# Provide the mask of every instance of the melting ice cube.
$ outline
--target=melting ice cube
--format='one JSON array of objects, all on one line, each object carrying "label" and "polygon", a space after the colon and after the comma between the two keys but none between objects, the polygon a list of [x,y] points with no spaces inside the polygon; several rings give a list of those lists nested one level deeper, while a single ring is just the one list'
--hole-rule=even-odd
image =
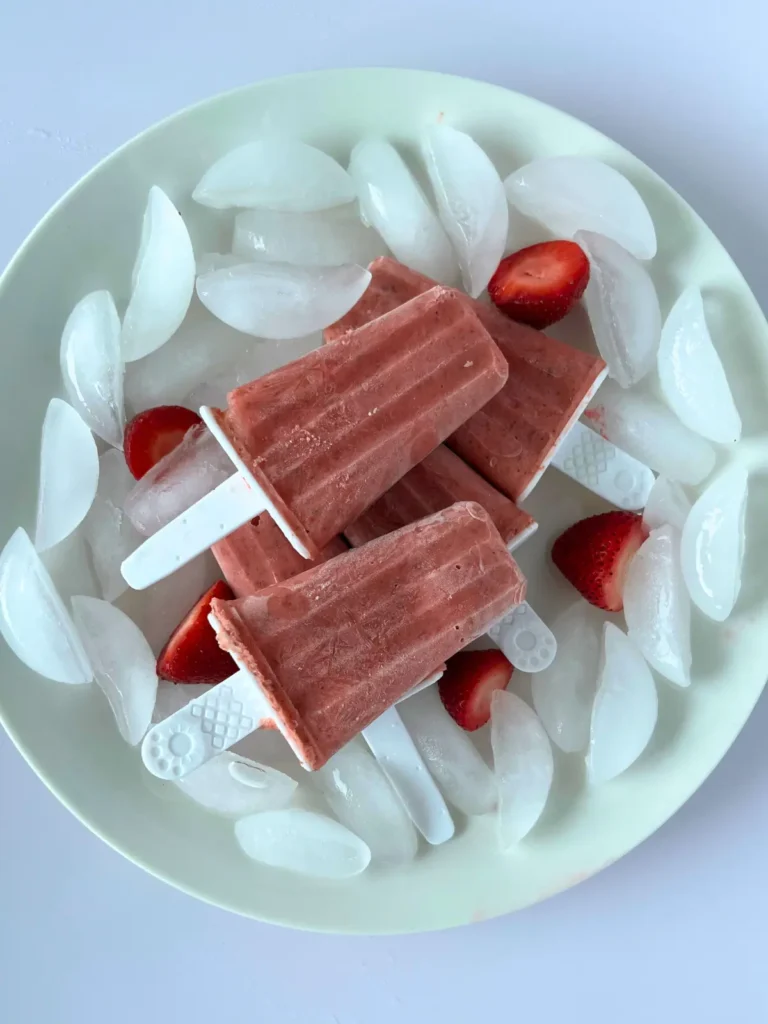
[{"label": "melting ice cube", "polygon": [[235,826],[236,837],[243,851],[251,858],[262,863],[304,875],[333,879],[342,879],[360,874],[370,863],[371,851],[364,842],[341,824],[325,816],[299,808],[262,812],[240,819]]},{"label": "melting ice cube", "polygon": [[99,480],[95,500],[84,522],[84,531],[90,547],[93,565],[104,599],[113,602],[128,588],[120,569],[123,560],[140,544],[141,539],[124,510],[127,497],[136,482],[128,469],[122,452],[111,448],[99,460]]},{"label": "melting ice cube", "polygon": [[295,780],[273,768],[255,762],[226,750],[175,783],[188,797],[208,810],[229,817],[239,817],[264,811],[277,810],[289,806],[297,787]]},{"label": "melting ice cube", "polygon": [[670,525],[681,531],[691,509],[691,504],[682,486],[678,483],[660,475],[656,480],[649,495],[643,514],[643,521],[648,531],[652,530],[665,525]]}]

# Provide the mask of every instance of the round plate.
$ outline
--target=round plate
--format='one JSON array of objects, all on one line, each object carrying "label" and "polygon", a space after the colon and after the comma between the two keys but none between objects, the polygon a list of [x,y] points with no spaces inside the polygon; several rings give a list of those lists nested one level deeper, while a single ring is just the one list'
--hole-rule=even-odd
[{"label": "round plate", "polygon": [[[588,126],[531,99],[479,82],[403,70],[349,70],[305,75],[261,83],[188,109],[135,139],[93,170],[43,219],[0,280],[0,384],[5,428],[0,435],[0,466],[7,482],[1,511],[3,542],[17,524],[30,525],[34,509],[40,429],[46,403],[59,390],[58,347],[62,326],[74,302],[93,288],[110,288],[120,303],[126,299],[147,191],[155,183],[167,191],[189,220],[196,251],[228,248],[227,217],[193,205],[189,194],[206,167],[220,154],[267,129],[294,134],[344,160],[363,134],[386,134],[416,160],[419,131],[440,115],[484,145],[503,175],[536,156],[582,152],[606,160],[633,180],[652,212],[659,234],[659,253],[651,267],[665,314],[684,285],[697,282],[705,293],[712,326],[745,424],[745,441],[719,459],[745,461],[753,469],[744,588],[734,617],[721,627],[694,616],[694,685],[685,693],[659,683],[661,718],[651,748],[625,776],[592,792],[585,789],[581,758],[558,756],[555,790],[541,823],[510,857],[497,853],[492,815],[459,826],[457,838],[440,848],[424,850],[412,865],[399,871],[370,871],[350,883],[318,882],[259,867],[239,852],[229,823],[154,785],[137,753],[121,741],[96,687],[65,687],[38,678],[21,666],[3,644],[0,653],[0,712],[6,728],[34,769],[63,803],[99,836],[141,866],[183,890],[223,907],[267,921],[324,931],[378,933],[444,928],[507,913],[547,897],[603,869],[651,834],[696,790],[734,740],[761,692],[768,670],[766,578],[768,491],[759,474],[768,460],[763,438],[768,380],[768,330],[756,302],[733,262],[703,222],[670,187],[630,154]],[[530,579],[530,600],[543,615],[552,615],[574,595],[548,566],[545,553],[558,530],[602,505],[551,469],[526,504],[542,525],[518,556]],[[565,337],[589,337],[579,313],[564,325]],[[71,594],[79,584],[68,577],[64,591]]]}]

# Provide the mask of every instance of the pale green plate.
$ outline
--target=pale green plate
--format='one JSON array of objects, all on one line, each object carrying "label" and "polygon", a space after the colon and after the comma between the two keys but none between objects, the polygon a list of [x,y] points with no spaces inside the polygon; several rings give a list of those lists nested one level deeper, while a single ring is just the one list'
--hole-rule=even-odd
[{"label": "pale green plate", "polygon": [[[401,932],[444,928],[507,913],[547,897],[601,870],[646,838],[693,793],[731,745],[756,701],[768,674],[766,555],[768,548],[768,491],[762,471],[768,460],[765,438],[768,385],[768,328],[744,280],[713,234],[679,196],[639,161],[591,128],[526,97],[478,82],[400,70],[352,70],[304,75],[259,84],[199,105],[145,132],[93,170],[43,219],[0,280],[0,394],[3,411],[0,460],[5,480],[0,542],[20,523],[30,526],[34,508],[40,427],[47,400],[59,387],[58,346],[62,325],[73,303],[91,288],[106,287],[125,299],[147,190],[152,183],[164,187],[191,221],[196,249],[226,246],[221,216],[195,207],[188,196],[211,160],[266,128],[295,134],[345,160],[353,143],[366,133],[387,135],[413,155],[420,129],[442,112],[451,124],[469,131],[507,173],[534,156],[583,152],[605,159],[630,177],[645,198],[657,225],[660,247],[652,268],[665,314],[682,285],[696,281],[705,290],[711,321],[745,424],[745,441],[721,458],[746,461],[753,471],[744,589],[734,617],[720,628],[697,617],[694,626],[694,683],[687,694],[661,685],[661,720],[651,748],[626,776],[592,793],[585,791],[580,759],[559,757],[555,791],[542,823],[511,857],[496,853],[492,817],[460,826],[458,838],[441,848],[425,850],[407,870],[368,873],[349,884],[319,883],[260,868],[240,854],[227,824],[180,800],[158,798],[136,753],[120,741],[105,703],[94,690],[50,683],[23,669],[3,644],[0,650],[0,712],[7,730],[31,765],[65,805],[105,841],[155,875],[205,900],[264,921],[333,932]],[[583,491],[550,470],[528,504],[542,525],[519,559],[531,577],[531,599],[540,612],[551,613],[569,598],[569,590],[546,565],[544,553],[557,529],[601,507]]]}]

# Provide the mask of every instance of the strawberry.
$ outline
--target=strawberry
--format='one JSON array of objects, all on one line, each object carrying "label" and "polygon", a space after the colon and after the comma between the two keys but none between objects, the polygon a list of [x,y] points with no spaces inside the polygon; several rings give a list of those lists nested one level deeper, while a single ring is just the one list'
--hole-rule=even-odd
[{"label": "strawberry", "polygon": [[587,256],[577,244],[571,241],[559,240],[540,243],[523,249],[503,259],[490,281],[488,287],[489,295],[496,306],[511,319],[538,329],[542,329],[562,319],[572,308],[583,294],[589,279],[590,268]]},{"label": "strawberry", "polygon": [[626,573],[630,562],[647,535],[640,514],[623,511],[612,511],[584,519],[571,526],[555,542],[552,549],[553,562],[570,583],[593,605],[610,612],[620,612],[623,608],[623,590]]},{"label": "strawberry", "polygon": [[219,683],[235,673],[237,668],[230,655],[218,646],[215,633],[207,619],[213,598],[228,600],[235,598],[233,592],[224,581],[218,581],[200,598],[173,633],[158,658],[156,671],[159,677],[175,683]]},{"label": "strawberry", "polygon": [[158,462],[180,444],[188,430],[192,427],[202,423],[200,416],[195,412],[180,406],[158,406],[141,413],[131,420],[126,428],[124,440],[124,449],[127,466],[134,477],[139,480]]},{"label": "strawberry", "polygon": [[499,649],[460,651],[448,661],[446,670],[438,683],[439,694],[446,709],[459,726],[468,731],[474,731],[489,722],[492,695],[497,690],[504,690],[508,685],[514,668]]}]

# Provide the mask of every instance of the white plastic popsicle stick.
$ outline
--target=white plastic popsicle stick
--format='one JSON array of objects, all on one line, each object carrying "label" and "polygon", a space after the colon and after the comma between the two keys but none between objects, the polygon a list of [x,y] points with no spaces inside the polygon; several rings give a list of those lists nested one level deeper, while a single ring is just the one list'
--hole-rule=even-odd
[{"label": "white plastic popsicle stick", "polygon": [[203,406],[199,412],[209,430],[233,463],[237,472],[141,544],[122,564],[121,569],[124,579],[133,589],[141,590],[166,577],[247,522],[264,512],[268,512],[296,551],[308,560],[311,553],[290,528],[285,518],[249,471],[218,424],[210,408]]},{"label": "white plastic popsicle stick", "polygon": [[621,509],[632,511],[643,509],[656,478],[651,469],[611,443],[582,423],[576,422],[571,428],[554,455],[551,463],[563,473],[593,492]]},{"label": "white plastic popsicle stick", "polygon": [[557,643],[554,634],[527,602],[523,602],[486,631],[491,639],[498,644],[504,654],[515,668],[528,673],[534,673],[542,671],[550,666],[556,655]]},{"label": "white plastic popsicle stick", "polygon": [[362,734],[371,751],[403,803],[416,827],[430,844],[439,845],[453,837],[455,826],[448,807],[405,726],[395,706],[388,709],[364,730]]}]

